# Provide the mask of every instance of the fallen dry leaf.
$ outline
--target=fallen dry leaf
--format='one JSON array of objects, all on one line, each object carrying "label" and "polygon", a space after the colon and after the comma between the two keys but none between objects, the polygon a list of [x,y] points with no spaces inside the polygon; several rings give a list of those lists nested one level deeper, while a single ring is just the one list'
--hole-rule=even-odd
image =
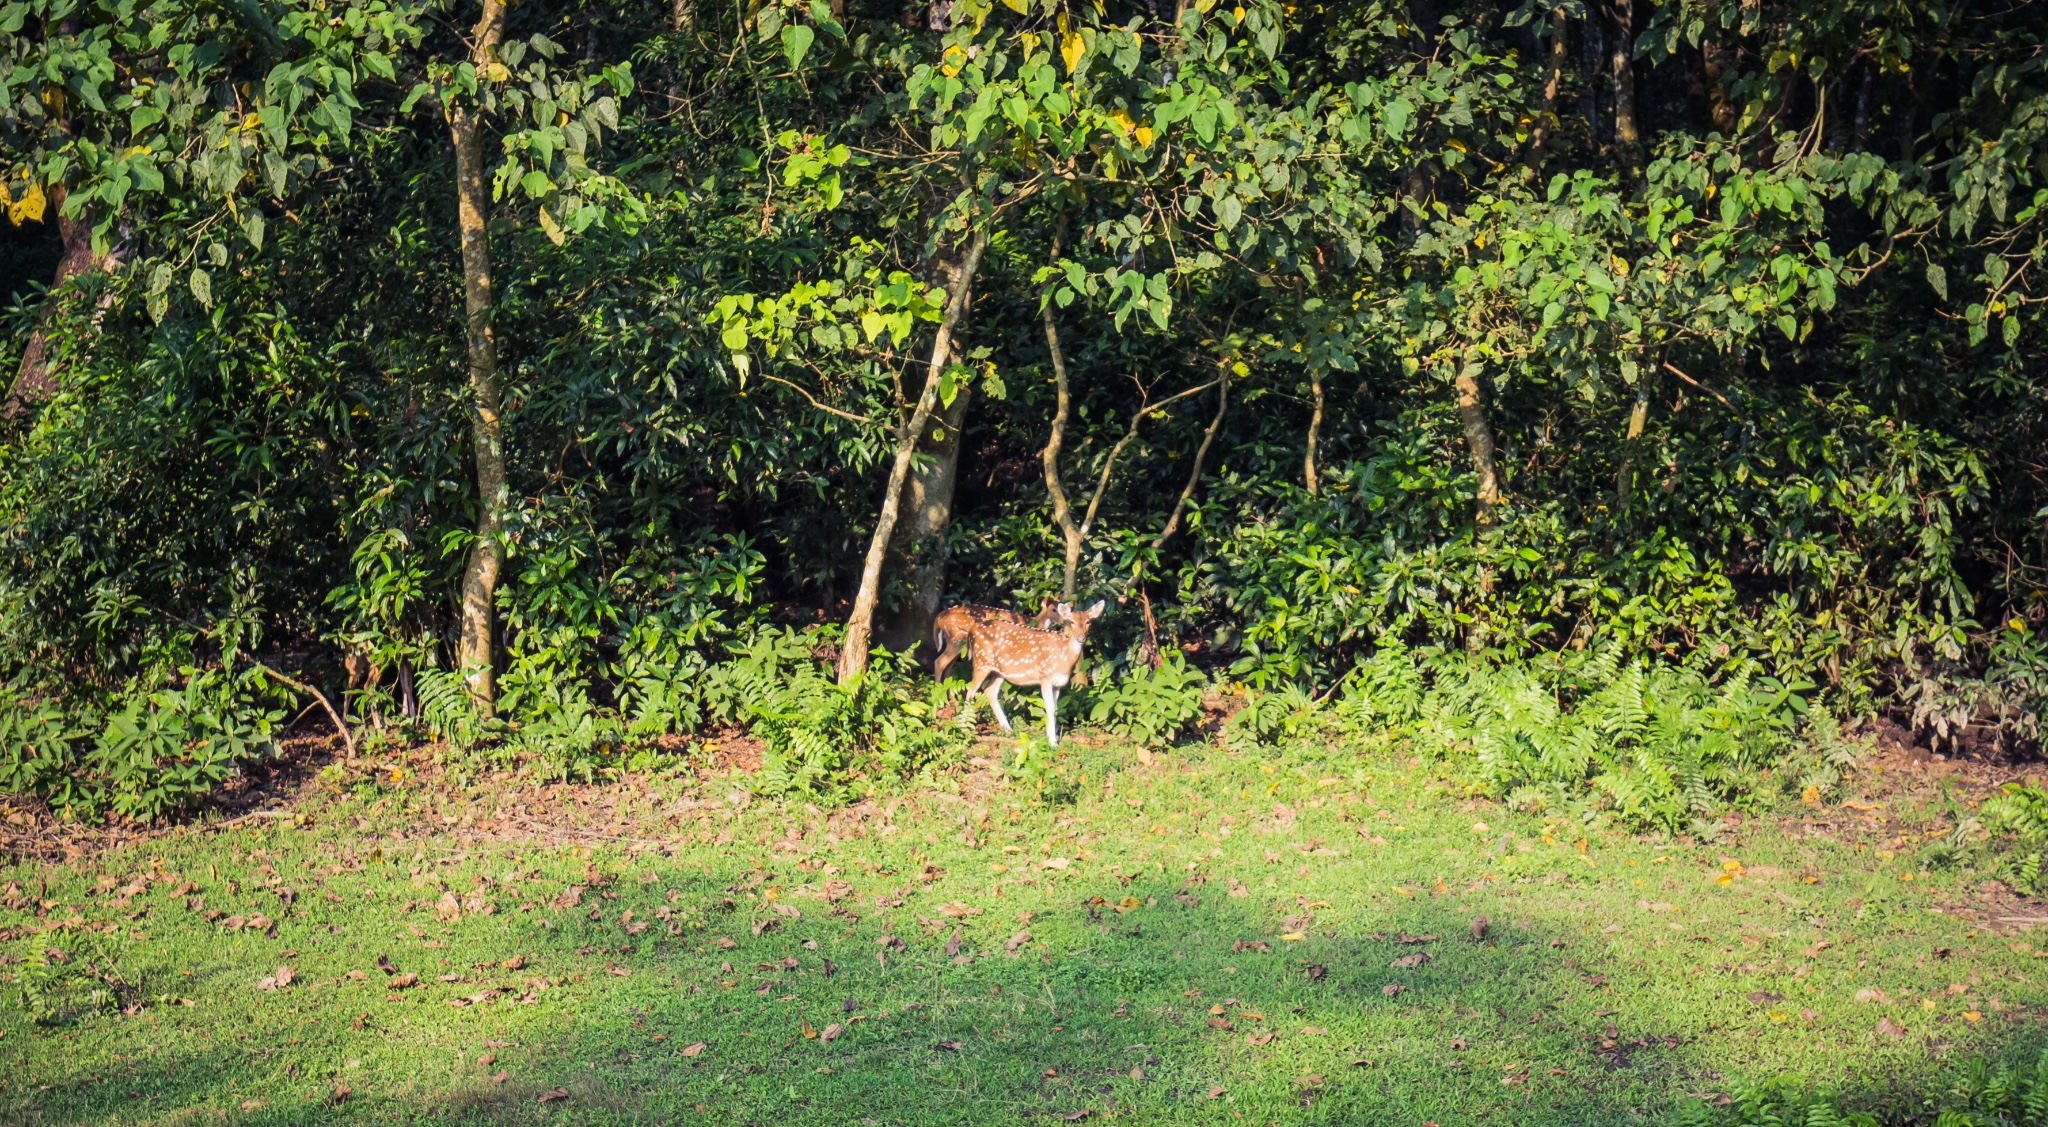
[{"label": "fallen dry leaf", "polygon": [[526,965],[525,957],[521,955],[516,955],[503,961],[499,964],[503,969],[514,970],[523,969]]},{"label": "fallen dry leaf", "polygon": [[569,1099],[569,1094],[566,1088],[558,1087],[539,1094],[535,1097],[535,1101],[542,1104]]},{"label": "fallen dry leaf", "polygon": [[1301,1035],[1314,1036],[1328,1035],[1328,1031],[1324,1028],[1316,1026],[1304,1026],[1300,1031]]},{"label": "fallen dry leaf", "polygon": [[1895,1042],[1900,1040],[1906,1032],[1905,1028],[1895,1024],[1888,1018],[1881,1018],[1874,1028],[1876,1034],[1890,1037]]},{"label": "fallen dry leaf", "polygon": [[402,989],[418,983],[418,976],[415,972],[393,976],[387,983],[388,987],[394,989]]},{"label": "fallen dry leaf", "polygon": [[1227,1090],[1224,1086],[1212,1086],[1208,1091],[1207,1098],[1211,1100],[1215,1100],[1226,1094]]},{"label": "fallen dry leaf", "polygon": [[1406,986],[1399,984],[1388,984],[1382,988],[1382,992],[1385,996],[1392,997],[1406,990]]},{"label": "fallen dry leaf", "polygon": [[1071,862],[1068,858],[1055,856],[1047,858],[1040,864],[1042,868],[1050,870],[1063,870],[1069,867]]},{"label": "fallen dry leaf", "polygon": [[485,1053],[478,1057],[476,1063],[478,1067],[487,1067],[496,1062],[496,1056],[492,1053]]},{"label": "fallen dry leaf", "polygon": [[266,1106],[265,1101],[254,1099],[243,1100],[240,1106],[243,1111],[251,1111],[258,1110]]},{"label": "fallen dry leaf", "polygon": [[287,986],[294,980],[295,972],[291,966],[279,966],[275,972],[276,986],[281,987]]},{"label": "fallen dry leaf", "polygon": [[1145,1079],[1145,1073],[1141,1065],[1134,1065],[1128,1074],[1130,1079],[1135,1080],[1141,1080]]},{"label": "fallen dry leaf", "polygon": [[681,1056],[694,1058],[702,1054],[708,1047],[706,1042],[698,1041],[685,1046],[679,1051]]},{"label": "fallen dry leaf", "polygon": [[826,1026],[819,1034],[819,1040],[823,1043],[829,1043],[840,1036],[844,1029],[840,1023],[834,1022]]},{"label": "fallen dry leaf", "polygon": [[1470,927],[1470,932],[1474,941],[1484,941],[1490,929],[1491,923],[1489,917],[1485,915],[1481,915],[1472,920]]},{"label": "fallen dry leaf", "polygon": [[1264,1045],[1271,1042],[1274,1038],[1274,1034],[1268,1030],[1247,1036],[1247,1044],[1255,1047]]},{"label": "fallen dry leaf", "polygon": [[1762,990],[1756,990],[1743,995],[1747,1000],[1754,1004],[1760,1005],[1778,1002],[1784,1000],[1784,995]]},{"label": "fallen dry leaf", "polygon": [[503,1083],[509,1079],[509,1072],[505,1070],[501,1069],[493,1075],[491,1079],[495,1083]]},{"label": "fallen dry leaf", "polygon": [[1429,960],[1430,956],[1425,952],[1418,952],[1395,959],[1388,964],[1390,968],[1401,969],[1411,969],[1421,966]]},{"label": "fallen dry leaf", "polygon": [[958,1052],[964,1047],[962,1042],[954,1040],[936,1042],[933,1047],[939,1050]]}]

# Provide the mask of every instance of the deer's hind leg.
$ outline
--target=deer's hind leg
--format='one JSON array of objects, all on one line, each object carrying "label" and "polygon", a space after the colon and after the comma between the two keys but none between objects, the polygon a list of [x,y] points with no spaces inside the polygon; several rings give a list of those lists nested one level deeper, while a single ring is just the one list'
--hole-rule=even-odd
[{"label": "deer's hind leg", "polygon": [[1057,747],[1058,741],[1056,718],[1056,709],[1060,690],[1049,682],[1040,684],[1041,696],[1045,711],[1045,720],[1047,737],[1049,746]]}]

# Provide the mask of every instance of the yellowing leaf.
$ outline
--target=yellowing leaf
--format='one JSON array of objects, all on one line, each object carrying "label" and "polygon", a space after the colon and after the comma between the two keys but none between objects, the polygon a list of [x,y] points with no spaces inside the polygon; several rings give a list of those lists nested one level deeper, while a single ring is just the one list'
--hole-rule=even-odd
[{"label": "yellowing leaf", "polygon": [[1075,71],[1085,51],[1085,43],[1078,34],[1068,33],[1063,36],[1061,46],[1061,55],[1066,64],[1070,75]]},{"label": "yellowing leaf", "polygon": [[1028,0],[1003,0],[1004,4],[1020,14],[1028,15],[1030,10]]},{"label": "yellowing leaf", "polygon": [[1300,932],[1289,932],[1281,935],[1280,937],[1283,941],[1290,942],[1299,942],[1304,941],[1306,937],[1304,933]]},{"label": "yellowing leaf", "polygon": [[7,207],[9,221],[14,225],[18,226],[25,222],[41,222],[45,211],[47,201],[39,183],[30,182],[23,196],[18,200],[9,200]]},{"label": "yellowing leaf", "polygon": [[508,81],[512,75],[509,70],[502,62],[492,61],[483,70],[484,77],[489,81],[495,83],[502,83]]}]

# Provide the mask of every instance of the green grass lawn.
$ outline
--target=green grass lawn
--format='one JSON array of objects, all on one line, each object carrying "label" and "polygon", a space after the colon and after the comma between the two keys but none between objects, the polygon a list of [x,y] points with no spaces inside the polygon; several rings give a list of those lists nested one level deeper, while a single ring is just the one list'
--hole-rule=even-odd
[{"label": "green grass lawn", "polygon": [[[1687,1100],[1789,1072],[1867,1103],[1906,1098],[1963,1057],[2031,1052],[2041,964],[2025,937],[1978,901],[1976,874],[1919,868],[1912,841],[1939,824],[1937,792],[1884,785],[1880,810],[1800,807],[1762,813],[1711,844],[1583,829],[1466,799],[1427,767],[1349,748],[1262,761],[1202,750],[1141,765],[1125,747],[1070,744],[1047,794],[966,764],[932,784],[833,810],[746,798],[740,778],[633,779],[609,788],[540,788],[489,777],[466,789],[385,775],[308,788],[288,816],[178,833],[69,865],[8,871],[7,973],[35,979],[32,951],[70,949],[62,970],[111,957],[121,983],[111,1008],[36,1025],[16,997],[0,1011],[0,1120],[25,1123],[980,1123],[1047,1115],[1183,1123],[1585,1124],[1662,1122]],[[45,1006],[84,996],[75,977],[40,991]]]}]

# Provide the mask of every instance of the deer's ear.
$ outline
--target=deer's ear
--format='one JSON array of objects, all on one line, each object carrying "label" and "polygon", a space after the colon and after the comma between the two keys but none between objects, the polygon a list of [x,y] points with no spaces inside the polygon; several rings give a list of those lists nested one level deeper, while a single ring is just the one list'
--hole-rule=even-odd
[{"label": "deer's ear", "polygon": [[1105,600],[1098,600],[1098,602],[1088,609],[1085,613],[1090,619],[1099,618],[1104,611],[1106,604]]}]

